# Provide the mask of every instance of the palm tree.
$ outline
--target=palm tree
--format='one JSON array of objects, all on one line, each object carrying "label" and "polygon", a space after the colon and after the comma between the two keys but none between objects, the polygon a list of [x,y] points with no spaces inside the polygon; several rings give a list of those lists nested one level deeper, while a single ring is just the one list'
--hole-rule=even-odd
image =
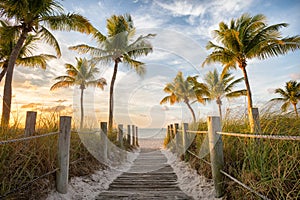
[{"label": "palm tree", "polygon": [[253,107],[251,90],[246,69],[247,65],[247,61],[253,58],[264,59],[288,53],[289,51],[293,51],[300,48],[300,36],[285,37],[283,38],[279,29],[289,25],[285,23],[281,23],[268,26],[266,22],[266,18],[264,15],[260,14],[253,16],[248,15],[250,14],[244,14],[236,20],[232,19],[229,25],[223,22],[219,23],[219,30],[214,30],[214,37],[221,45],[216,44],[211,41],[209,41],[206,47],[208,50],[213,49],[213,51],[205,60],[202,65],[218,62],[222,63],[225,71],[231,68],[236,69],[237,65],[242,70],[247,91],[248,107],[249,120],[252,133],[255,129],[254,119],[252,113],[252,107]]},{"label": "palm tree", "polygon": [[12,82],[14,67],[23,45],[30,33],[35,34],[39,34],[39,38],[54,47],[58,56],[61,55],[60,49],[56,39],[46,27],[48,27],[53,30],[64,30],[68,31],[73,30],[85,33],[92,33],[94,29],[87,19],[77,14],[65,14],[61,5],[55,0],[6,0],[0,2],[0,16],[6,18],[15,22],[15,27],[17,27],[20,33],[17,41],[13,48],[8,62],[5,81],[3,99],[2,125],[8,125],[9,123],[11,106],[12,88]]},{"label": "palm tree", "polygon": [[244,80],[244,78],[241,78],[234,80],[235,77],[230,73],[228,72],[225,73],[220,75],[216,69],[213,70],[215,71],[209,71],[204,78],[205,83],[206,87],[206,93],[209,100],[216,100],[216,102],[218,106],[220,117],[222,120],[222,108],[221,110],[222,102],[222,98],[225,97],[230,98],[239,97],[243,95],[246,95],[247,90],[243,89],[244,90],[239,90],[233,91],[233,90],[236,85]]},{"label": "palm tree", "polygon": [[292,80],[288,82],[287,81],[284,89],[280,88],[275,89],[275,93],[280,95],[282,97],[270,99],[272,100],[269,101],[277,101],[284,102],[281,107],[282,111],[286,111],[290,105],[292,105],[294,109],[296,116],[297,117],[298,117],[297,104],[300,100],[300,83],[297,83],[297,81],[292,81]]},{"label": "palm tree", "polygon": [[168,103],[169,101],[172,106],[174,103],[178,103],[183,102],[186,104],[190,111],[192,115],[194,123],[195,121],[196,123],[196,118],[195,113],[192,107],[191,108],[191,103],[190,101],[196,100],[202,103],[206,103],[200,92],[195,92],[194,83],[194,82],[184,78],[182,72],[178,72],[172,83],[167,83],[164,89],[165,92],[170,94],[162,99],[160,103],[161,104]]},{"label": "palm tree", "polygon": [[55,78],[58,82],[55,83],[50,89],[51,91],[63,87],[68,87],[76,85],[78,85],[80,90],[81,90],[80,102],[81,108],[80,129],[84,128],[83,127],[84,110],[83,107],[83,97],[84,91],[87,87],[92,86],[101,88],[103,91],[105,84],[106,86],[106,82],[105,78],[95,79],[95,75],[99,72],[98,68],[96,68],[94,63],[89,62],[87,59],[77,58],[76,57],[77,63],[76,67],[71,64],[65,64],[65,68],[67,69],[67,75]]},{"label": "palm tree", "polygon": [[[17,40],[18,31],[17,31],[16,27],[11,26],[11,24],[7,21],[0,20],[0,68],[2,68],[2,70],[0,74],[0,82],[1,82],[6,73],[8,65],[9,58]],[[20,53],[16,61],[16,64],[19,65],[29,67],[41,67],[42,69],[46,69],[46,63],[49,59],[56,58],[56,56],[47,54],[32,55],[32,50],[36,48],[36,46],[34,43],[38,38],[37,36],[33,35],[29,35],[26,39],[20,51]]]},{"label": "palm tree", "polygon": [[107,24],[106,26],[108,35],[106,36],[102,35],[99,31],[93,36],[98,44],[98,47],[94,47],[84,44],[79,45],[71,47],[69,49],[76,50],[81,53],[90,53],[93,57],[94,62],[100,62],[104,64],[114,63],[113,73],[110,84],[109,109],[109,119],[108,128],[110,132],[112,130],[113,122],[113,110],[114,102],[113,98],[114,94],[114,86],[117,74],[118,68],[119,63],[123,63],[135,70],[137,74],[141,75],[145,73],[145,63],[135,60],[136,58],[145,55],[153,51],[152,46],[148,40],[156,35],[152,34],[149,34],[145,36],[140,36],[136,39],[134,39],[136,30],[133,24],[132,19],[130,15],[120,15],[118,16],[114,15],[107,19]]}]

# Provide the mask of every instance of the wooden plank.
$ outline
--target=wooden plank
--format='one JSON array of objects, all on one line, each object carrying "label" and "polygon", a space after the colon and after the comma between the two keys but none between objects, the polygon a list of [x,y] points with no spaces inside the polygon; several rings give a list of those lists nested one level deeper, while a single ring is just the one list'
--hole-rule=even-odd
[{"label": "wooden plank", "polygon": [[97,200],[112,199],[121,199],[126,200],[130,199],[152,200],[150,199],[161,200],[185,199],[188,200],[193,199],[180,190],[178,186],[178,180],[177,176],[174,172],[172,167],[168,164],[165,156],[159,151],[149,151],[149,149],[145,150],[142,149],[139,156],[134,162],[130,170],[121,174],[120,176],[111,183],[108,190],[102,193],[96,198]]}]

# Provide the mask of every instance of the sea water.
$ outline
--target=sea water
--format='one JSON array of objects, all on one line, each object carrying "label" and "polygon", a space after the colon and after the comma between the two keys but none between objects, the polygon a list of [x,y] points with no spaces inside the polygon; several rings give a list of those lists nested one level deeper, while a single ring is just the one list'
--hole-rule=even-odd
[{"label": "sea water", "polygon": [[141,139],[164,139],[166,135],[166,130],[167,132],[166,128],[139,128],[138,131],[138,138]]}]

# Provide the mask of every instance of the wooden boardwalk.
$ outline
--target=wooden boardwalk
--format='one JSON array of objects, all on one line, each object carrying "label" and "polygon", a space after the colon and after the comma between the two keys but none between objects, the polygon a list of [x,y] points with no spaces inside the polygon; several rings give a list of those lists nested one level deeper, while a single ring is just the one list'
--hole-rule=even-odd
[{"label": "wooden boardwalk", "polygon": [[193,199],[180,190],[177,184],[177,176],[174,172],[171,166],[167,164],[167,160],[165,156],[158,150],[142,149],[139,155],[131,167],[129,171],[122,174],[115,180],[111,183],[108,190],[100,194],[96,199],[97,200],[117,199],[128,200],[135,200],[139,199],[144,200],[174,200],[178,199],[183,200],[189,200]]}]

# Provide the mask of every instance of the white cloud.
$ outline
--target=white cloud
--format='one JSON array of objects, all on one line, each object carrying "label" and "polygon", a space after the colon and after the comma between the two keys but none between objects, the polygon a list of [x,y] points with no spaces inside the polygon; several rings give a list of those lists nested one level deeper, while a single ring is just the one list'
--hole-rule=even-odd
[{"label": "white cloud", "polygon": [[199,4],[194,4],[189,1],[174,1],[170,4],[164,3],[158,1],[154,2],[161,7],[172,12],[173,15],[178,16],[187,16],[185,15],[199,16],[204,13],[205,13],[206,8],[203,5]]},{"label": "white cloud", "polygon": [[132,16],[134,23],[134,24],[138,31],[140,31],[140,29],[155,28],[161,28],[167,21],[166,19],[153,16],[153,15],[142,13],[133,13]]}]

